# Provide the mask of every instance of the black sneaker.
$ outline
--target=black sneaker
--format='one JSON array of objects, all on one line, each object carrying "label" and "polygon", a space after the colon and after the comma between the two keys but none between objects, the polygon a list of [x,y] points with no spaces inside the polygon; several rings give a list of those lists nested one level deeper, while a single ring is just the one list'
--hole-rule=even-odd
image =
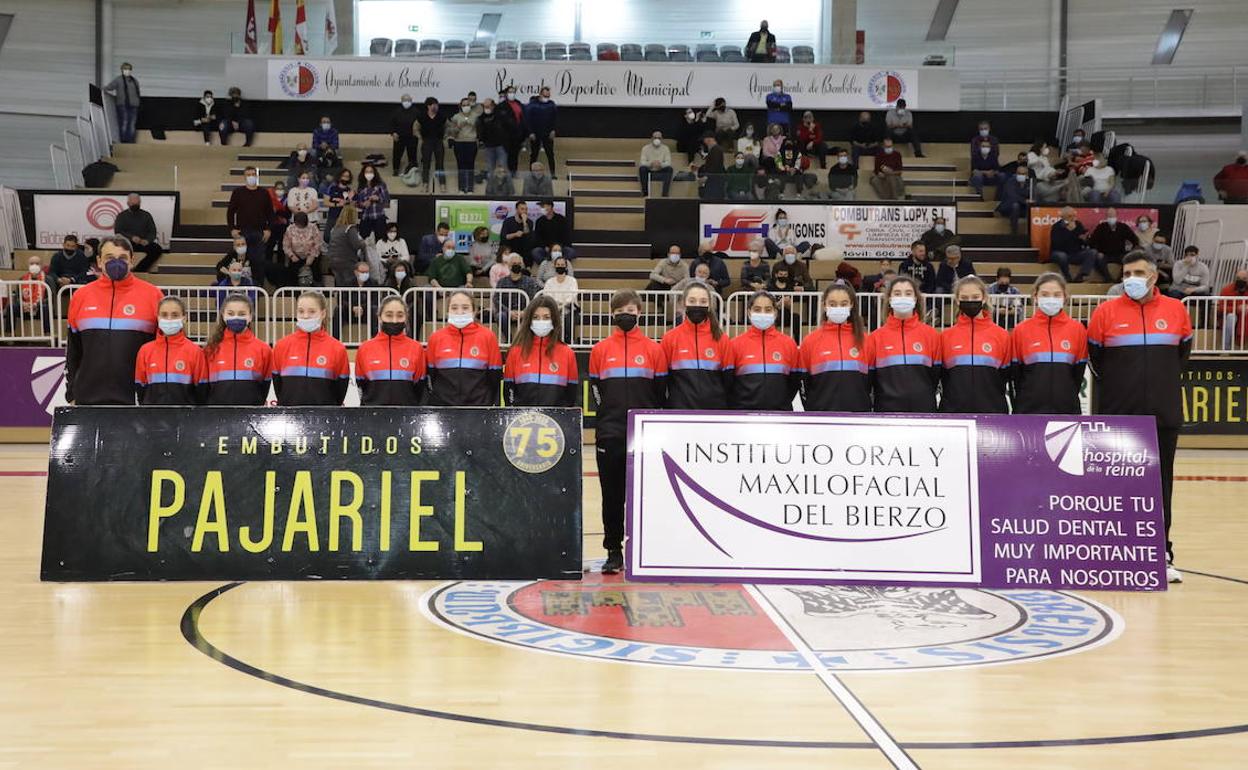
[{"label": "black sneaker", "polygon": [[604,563],[602,569],[602,574],[617,574],[622,570],[623,562],[622,550],[609,550],[606,561]]}]

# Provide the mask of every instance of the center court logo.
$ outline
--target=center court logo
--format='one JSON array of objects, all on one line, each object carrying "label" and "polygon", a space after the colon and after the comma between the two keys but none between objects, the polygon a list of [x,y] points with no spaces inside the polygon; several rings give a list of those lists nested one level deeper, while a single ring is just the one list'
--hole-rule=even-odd
[{"label": "center court logo", "polygon": [[[736,584],[631,584],[589,576],[582,582],[463,582],[446,584],[425,594],[421,608],[432,621],[457,632],[542,653],[566,655],[605,662],[777,672],[809,671],[809,665],[744,586]],[[1111,641],[1121,630],[1123,621],[1109,610],[1077,596],[1046,590],[993,591],[929,587],[777,586],[758,586],[761,593],[829,669],[855,671],[921,670],[1009,663],[1083,651]]]}]

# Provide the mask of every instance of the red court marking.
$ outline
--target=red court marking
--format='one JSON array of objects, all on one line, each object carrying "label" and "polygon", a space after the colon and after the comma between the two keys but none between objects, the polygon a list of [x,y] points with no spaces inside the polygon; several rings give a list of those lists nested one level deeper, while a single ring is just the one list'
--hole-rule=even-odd
[{"label": "red court marking", "polygon": [[1180,481],[1209,481],[1232,482],[1248,482],[1248,476],[1227,476],[1205,475],[1187,475],[1183,476],[1175,476],[1173,480]]},{"label": "red court marking", "polygon": [[47,476],[47,471],[0,471],[0,477],[42,477]]}]

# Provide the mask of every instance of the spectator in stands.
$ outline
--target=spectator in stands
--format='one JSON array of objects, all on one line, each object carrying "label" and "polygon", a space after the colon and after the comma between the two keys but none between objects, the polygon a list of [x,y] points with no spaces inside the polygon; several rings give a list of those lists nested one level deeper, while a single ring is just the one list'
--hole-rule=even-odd
[{"label": "spectator in stands", "polygon": [[998,156],[999,152],[999,141],[997,137],[991,133],[991,127],[989,122],[985,120],[979,122],[976,135],[970,141],[970,158],[973,164],[976,158],[983,154],[981,148],[983,144],[988,144],[990,149],[990,154],[994,157]]},{"label": "spectator in stands", "polygon": [[885,117],[886,135],[895,142],[911,143],[915,158],[925,158],[914,124],[914,113],[909,110],[905,99],[898,99],[892,109],[888,110]]},{"label": "spectator in stands", "polygon": [[441,190],[445,193],[445,150],[447,117],[441,113],[438,100],[431,96],[425,99],[423,109],[415,114],[416,132],[423,143],[420,154],[421,182],[432,190],[430,175],[436,164],[436,178]]},{"label": "spectator in stands", "polygon": [[704,114],[695,112],[692,108],[687,108],[677,138],[677,150],[686,153],[687,162],[691,162],[701,149],[701,138],[708,126]]},{"label": "spectator in stands", "polygon": [[473,275],[472,267],[464,256],[456,252],[454,243],[448,239],[442,242],[440,253],[431,261],[425,275],[430,279],[430,285],[434,287],[447,288],[472,287]]},{"label": "spectator in stands", "polygon": [[982,195],[984,186],[998,187],[1001,181],[997,149],[986,141],[982,141],[972,153],[970,166],[971,170],[970,183],[977,194]]},{"label": "spectator in stands", "polygon": [[996,279],[988,288],[994,321],[1000,326],[1007,329],[1012,329],[1017,323],[1021,317],[1022,307],[1022,301],[1019,289],[1012,285],[1012,272],[1009,267],[1001,266],[996,273]]},{"label": "spectator in stands", "polygon": [[546,282],[556,275],[554,263],[557,259],[562,259],[565,264],[569,266],[569,274],[572,274],[571,262],[567,259],[564,246],[556,242],[550,245],[549,254],[549,258],[537,264],[534,276],[538,282],[544,285]]},{"label": "spectator in stands", "polygon": [[758,292],[765,289],[770,279],[770,264],[762,260],[763,248],[763,241],[756,239],[749,245],[749,255],[746,261],[742,264],[740,277],[742,290]]},{"label": "spectator in stands", "polygon": [[312,181],[314,189],[320,185],[319,165],[313,154],[309,152],[306,144],[300,142],[291,153],[286,163],[288,173],[286,179],[288,187],[293,189],[297,184],[300,175],[307,173]]},{"label": "spectator in stands", "polygon": [[134,268],[136,272],[145,272],[155,265],[164,252],[158,241],[157,227],[151,214],[141,207],[141,196],[137,193],[130,193],[127,197],[127,209],[116,215],[114,223],[114,234],[122,236],[128,239],[136,251],[142,251],[145,255]]},{"label": "spectator in stands", "polygon": [[318,126],[313,130],[310,144],[313,151],[318,157],[330,148],[336,153],[340,153],[340,138],[338,130],[333,126],[330,116],[321,116]]},{"label": "spectator in stands", "polygon": [[646,287],[646,291],[670,291],[681,280],[692,274],[692,266],[683,264],[681,249],[678,245],[673,244],[669,249],[666,257],[659,260],[648,276],[649,282]]},{"label": "spectator in stands", "polygon": [[490,288],[496,288],[498,283],[501,279],[509,274],[512,251],[510,246],[506,243],[500,243],[495,254],[494,264],[490,268],[487,275]]},{"label": "spectator in stands", "polygon": [[380,240],[375,244],[378,256],[388,273],[394,263],[401,261],[410,262],[411,258],[405,239],[400,237],[397,223],[389,223],[386,229],[386,235],[384,240]]},{"label": "spectator in stands", "polygon": [[272,199],[268,191],[260,187],[258,171],[254,166],[248,166],[244,171],[245,186],[233,189],[227,209],[227,225],[233,237],[243,236],[248,246],[248,261],[252,269],[252,276],[257,286],[264,286],[267,275],[266,246],[271,237],[274,218]]},{"label": "spectator in stands", "polygon": [[[490,231],[488,227],[478,226],[472,232],[468,255],[468,260],[473,269],[474,275],[481,275],[488,271],[488,266],[494,262],[498,252],[497,247],[490,242]],[[439,244],[436,249],[441,249]]]},{"label": "spectator in stands", "polygon": [[451,116],[447,123],[446,131],[455,155],[458,173],[458,191],[466,196],[474,192],[474,173],[478,142],[476,115],[484,110],[476,110],[466,97],[460,101],[458,113]]},{"label": "spectator in stands", "polygon": [[1072,135],[1072,141],[1067,145],[1066,150],[1068,152],[1082,148],[1086,142],[1086,132],[1082,129],[1076,129]]},{"label": "spectator in stands", "polygon": [[417,285],[411,263],[406,260],[398,260],[391,264],[388,277],[385,282],[385,286],[404,294],[410,289]]},{"label": "spectator in stands", "polygon": [[115,98],[120,143],[135,143],[137,119],[141,99],[139,82],[133,75],[132,65],[128,62],[123,62],[120,69],[121,74],[106,85],[103,90]]},{"label": "spectator in stands", "polygon": [[[1089,245],[1089,235],[1081,222],[1077,219],[1075,209],[1069,206],[1061,208],[1060,220],[1052,225],[1050,231],[1050,261],[1057,265],[1063,277],[1068,281],[1076,283],[1083,281],[1085,274],[1089,274],[1097,267],[1099,258],[1096,250]],[[1070,272],[1070,265],[1076,266],[1076,275],[1072,279]]]},{"label": "spectator in stands", "polygon": [[483,102],[481,114],[477,117],[476,132],[485,153],[485,172],[491,176],[495,168],[501,168],[506,172],[508,160],[508,151],[514,141],[515,128],[509,108],[498,109],[495,101],[487,98]]},{"label": "spectator in stands", "polygon": [[1235,161],[1223,167],[1214,178],[1214,186],[1219,198],[1226,204],[1248,204],[1248,150],[1241,150],[1236,157]]},{"label": "spectator in stands", "polygon": [[[324,247],[324,242],[319,226],[311,220],[306,212],[298,212],[294,214],[292,224],[287,229],[283,239],[283,249],[294,283],[302,287],[309,287],[319,283],[320,273],[319,259]],[[244,255],[246,250],[244,241]]]},{"label": "spectator in stands", "polygon": [[727,107],[724,97],[715,98],[713,105],[706,111],[706,120],[710,129],[714,132],[717,143],[724,147],[732,147],[740,130],[740,126],[736,112],[731,108]]},{"label": "spectator in stands", "polygon": [[332,228],[325,253],[326,253],[329,270],[333,277],[335,286],[349,287],[355,284],[354,274],[356,265],[365,259],[365,242],[359,231],[357,209],[349,204],[343,207],[342,212]]},{"label": "spectator in stands", "polygon": [[867,292],[882,292],[889,279],[897,273],[892,259],[884,258],[879,261],[879,272],[865,277],[863,283],[863,290]]},{"label": "spectator in stands", "polygon": [[746,124],[743,131],[743,135],[736,140],[736,151],[746,157],[747,165],[756,166],[761,162],[762,154],[762,144],[756,136],[755,128],[753,124]]},{"label": "spectator in stands", "polygon": [[776,165],[776,157],[783,147],[785,140],[784,128],[778,124],[769,124],[768,133],[762,143],[762,153],[761,166],[770,173],[775,173]]},{"label": "spectator in stands", "polygon": [[943,260],[946,248],[951,245],[961,243],[961,237],[947,227],[947,220],[944,216],[936,215],[933,219],[933,225],[920,236],[920,240],[924,243],[930,256],[935,260]]},{"label": "spectator in stands", "polygon": [[[397,177],[418,165],[418,157],[419,141],[415,133],[416,113],[413,109],[413,101],[410,94],[403,94],[400,99],[400,106],[392,113],[390,121],[390,131],[392,142],[392,173]],[[406,164],[402,161],[406,154]]]},{"label": "spectator in stands", "polygon": [[512,84],[500,91],[501,100],[498,106],[499,110],[511,118],[511,142],[508,147],[507,164],[508,172],[514,177],[517,173],[520,152],[530,131],[526,124],[524,108],[516,98],[515,86]]},{"label": "spectator in stands", "polygon": [[68,234],[63,238],[62,249],[52,256],[48,277],[49,283],[54,290],[67,285],[79,285],[87,283],[90,279],[89,274],[91,259],[79,245],[78,237],[73,234]]},{"label": "spectator in stands", "polygon": [[279,181],[268,189],[273,206],[273,217],[271,227],[271,236],[265,245],[267,263],[271,265],[280,264],[279,254],[284,234],[289,224],[291,213],[287,205],[287,190],[285,182]]},{"label": "spectator in stands", "polygon": [[325,237],[328,243],[329,234],[341,212],[344,206],[349,204],[355,195],[352,189],[352,172],[348,169],[341,169],[337,176],[335,181],[331,180],[324,185],[321,191],[324,196],[326,205]]},{"label": "spectator in stands", "polygon": [[556,137],[557,105],[551,98],[551,90],[549,86],[543,86],[537,96],[532,97],[524,109],[524,121],[527,127],[531,166],[537,162],[539,149],[544,150],[549,167],[553,172],[556,167],[554,143]]},{"label": "spectator in stands", "polygon": [[650,181],[656,178],[662,182],[662,197],[669,197],[673,173],[670,149],[664,144],[662,133],[656,130],[652,133],[650,142],[642,148],[638,168],[638,173],[640,185],[643,196],[650,196]]},{"label": "spectator in stands", "polygon": [[[498,281],[494,298],[495,317],[506,318],[512,323],[519,321],[527,304],[543,289],[543,285],[525,272],[525,263],[519,254],[512,254],[509,263],[509,273]],[[523,299],[504,291],[510,289],[521,290],[525,295]]]},{"label": "spectator in stands", "polygon": [[1164,293],[1169,296],[1179,299],[1190,296],[1209,296],[1212,292],[1212,275],[1209,266],[1199,260],[1199,248],[1193,244],[1184,248],[1183,258],[1174,265],[1172,287]]},{"label": "spectator in stands", "polygon": [[341,293],[336,304],[337,311],[334,318],[333,329],[334,336],[340,337],[344,326],[363,323],[367,325],[369,338],[377,334],[379,320],[373,306],[375,302],[380,302],[381,298],[367,290],[379,288],[381,284],[373,274],[368,262],[361,260],[355,264],[347,284],[336,284],[341,287],[360,290]]},{"label": "spectator in stands", "polygon": [[937,293],[952,293],[954,285],[964,277],[975,275],[975,268],[970,258],[962,255],[961,247],[955,244],[950,244],[945,247],[942,258],[941,252],[935,251],[928,251],[935,259],[942,259],[936,274],[936,287]]},{"label": "spectator in stands", "polygon": [[799,150],[806,156],[818,158],[821,169],[827,169],[827,146],[825,142],[822,127],[815,120],[813,112],[804,111],[801,122],[798,127],[797,140]]},{"label": "spectator in stands", "polygon": [[572,233],[566,217],[556,211],[554,201],[547,199],[540,202],[542,214],[533,224],[533,248],[531,254],[531,263],[540,263],[546,260],[553,245],[561,245],[563,256],[570,260],[575,259],[575,250],[572,246]]},{"label": "spectator in stands", "polygon": [[523,200],[516,200],[512,216],[506,218],[503,222],[500,229],[500,240],[509,244],[514,252],[522,257],[525,265],[532,264],[534,241],[534,220],[528,216],[527,203]]},{"label": "spectator in stands", "polygon": [[201,99],[197,102],[196,115],[193,121],[193,125],[202,132],[205,146],[211,146],[211,137],[218,124],[218,110],[211,90],[206,90]]},{"label": "spectator in stands", "polygon": [[804,291],[814,288],[814,282],[811,278],[807,262],[799,255],[797,247],[791,244],[787,244],[783,247],[780,257],[771,267],[771,272],[773,276],[780,271],[787,272],[791,284],[791,291]]},{"label": "spectator in stands", "polygon": [[[438,222],[434,233],[423,236],[419,243],[414,267],[418,271],[427,270],[429,266],[438,255],[442,253],[444,244],[450,239],[450,231],[449,224],[445,222]],[[452,240],[451,247],[453,252],[456,246]]]},{"label": "spectator in stands", "polygon": [[801,325],[801,317],[793,311],[794,302],[791,293],[802,293],[805,289],[804,285],[795,284],[793,273],[789,265],[783,264],[778,264],[773,267],[766,291],[774,296],[776,307],[776,320],[774,326],[780,329],[785,329],[795,333]]},{"label": "spectator in stands", "polygon": [[222,146],[228,145],[229,136],[233,133],[238,132],[243,134],[245,138],[244,148],[252,146],[256,128],[254,120],[251,116],[249,108],[245,105],[241,96],[241,90],[237,87],[231,87],[228,92],[229,100],[221,111],[221,119],[218,125],[218,133]]},{"label": "spectator in stands", "polygon": [[707,265],[709,269],[709,275],[708,284],[716,291],[723,296],[732,281],[724,258],[725,254],[713,250],[712,245],[709,241],[699,242],[697,256],[689,266],[688,273],[691,277],[698,265],[703,264]]},{"label": "spectator in stands", "polygon": [[810,159],[801,152],[797,143],[789,137],[783,145],[780,152],[775,158],[776,168],[775,172],[783,191],[790,183],[794,185],[796,194],[801,197],[806,189],[814,187],[817,183],[815,175],[808,173]]},{"label": "spectator in stands", "polygon": [[530,171],[524,180],[522,193],[525,198],[554,197],[553,180],[541,162],[535,161],[530,164]]},{"label": "spectator in stands", "polygon": [[1099,204],[1104,203],[1117,203],[1121,201],[1121,195],[1117,189],[1117,177],[1112,167],[1107,164],[1104,157],[1101,153],[1094,153],[1092,167],[1085,169],[1082,173],[1082,177],[1091,180],[1092,187],[1087,193],[1088,202]]},{"label": "spectator in stands", "polygon": [[1236,272],[1234,280],[1221,289],[1218,296],[1238,298],[1218,301],[1217,311],[1223,330],[1223,348],[1227,351],[1248,347],[1248,268],[1241,268]]},{"label": "spectator in stands", "polygon": [[215,268],[215,279],[219,280],[228,277],[230,264],[238,261],[246,276],[251,277],[250,262],[248,258],[248,249],[247,240],[241,235],[233,237],[231,246],[217,262]]},{"label": "spectator in stands", "polygon": [[1166,235],[1153,228],[1151,240],[1144,244],[1142,238],[1142,244],[1150,257],[1156,263],[1158,270],[1158,286],[1164,289],[1169,287],[1172,281],[1174,262],[1172,247],[1168,244]]},{"label": "spectator in stands", "polygon": [[865,155],[873,157],[878,154],[883,135],[878,126],[873,123],[871,113],[867,111],[861,111],[856,122],[849,131],[852,166],[860,167],[860,158]]},{"label": "spectator in stands", "polygon": [[560,254],[542,265],[548,264],[552,265],[553,275],[544,280],[542,293],[556,302],[563,317],[564,326],[563,335],[565,339],[574,339],[573,331],[576,327],[575,315],[577,311],[576,301],[579,287],[568,260]]},{"label": "spectator in stands", "polygon": [[719,146],[713,133],[708,132],[703,138],[703,145],[704,149],[701,161],[698,165],[697,170],[700,186],[700,197],[707,200],[722,200],[725,196],[726,172],[723,149]]},{"label": "spectator in stands", "polygon": [[1000,168],[1000,173],[1005,177],[1016,174],[1021,167],[1030,176],[1026,152],[1019,152],[1014,160],[1004,164]]},{"label": "spectator in stands", "polygon": [[804,258],[812,252],[812,245],[807,241],[799,241],[795,231],[790,224],[787,211],[777,208],[773,216],[773,221],[764,244],[769,257],[774,260],[782,253],[784,246],[791,245],[795,247],[798,254]]},{"label": "spectator in stands", "polygon": [[44,266],[40,254],[31,254],[27,260],[27,271],[21,278],[22,283],[15,293],[19,308],[22,317],[30,319],[44,319],[45,315],[49,316],[45,321],[44,332],[50,331],[46,322],[50,317],[50,313],[44,314],[45,299],[50,295],[50,280],[48,271]]},{"label": "spectator in stands", "polygon": [[286,195],[286,206],[292,215],[300,213],[306,214],[308,219],[315,224],[319,224],[321,216],[320,207],[320,195],[313,181],[314,171],[303,170],[299,174],[295,184]]},{"label": "spectator in stands", "polygon": [[[218,279],[214,285],[218,287],[229,287],[237,289],[237,293],[244,293],[247,288],[254,287],[254,283],[248,276],[244,275],[242,262],[236,259],[227,265],[226,275]],[[217,297],[219,306],[223,303],[226,293],[219,293]]]},{"label": "spectator in stands", "polygon": [[769,125],[779,125],[786,134],[790,132],[791,122],[791,115],[793,104],[791,96],[785,92],[783,80],[777,79],[773,82],[772,91],[767,96],[765,100],[767,111],[766,119]]},{"label": "spectator in stands", "polygon": [[752,186],[755,167],[747,162],[746,156],[739,151],[734,157],[732,165],[726,170],[725,197],[730,200],[753,200]]},{"label": "spectator in stands", "polygon": [[485,196],[497,199],[512,199],[516,194],[514,180],[505,165],[498,165],[489,173],[486,181]]},{"label": "spectator in stands", "polygon": [[880,151],[875,157],[873,174],[870,182],[871,186],[881,200],[904,200],[906,196],[903,175],[903,163],[900,153],[896,152],[892,138],[886,137],[883,141]]},{"label": "spectator in stands", "polygon": [[911,253],[899,266],[898,273],[902,276],[908,276],[914,280],[924,294],[932,294],[937,293],[937,267],[931,264],[925,244],[921,241],[914,241],[911,245]]},{"label": "spectator in stands", "polygon": [[829,197],[835,201],[853,201],[856,197],[856,190],[858,182],[858,168],[850,162],[850,156],[848,151],[840,147],[833,147],[832,152],[836,157],[836,162],[828,172]]},{"label": "spectator in stands", "polygon": [[1021,163],[1016,168],[1014,173],[1002,180],[996,208],[996,212],[1009,219],[1011,235],[1018,235],[1019,219],[1025,219],[1028,215],[1030,200],[1030,173],[1026,163]]},{"label": "spectator in stands", "polygon": [[775,63],[777,46],[774,34],[769,31],[767,21],[763,19],[758,30],[755,31],[748,37],[744,52],[750,63]]},{"label": "spectator in stands", "polygon": [[1135,222],[1136,233],[1141,243],[1141,248],[1147,249],[1152,243],[1157,230],[1151,218],[1147,213],[1138,215]]},{"label": "spectator in stands", "polygon": [[1106,209],[1106,217],[1092,232],[1088,239],[1088,243],[1098,254],[1096,269],[1111,280],[1117,280],[1121,274],[1121,267],[1124,255],[1129,251],[1140,248],[1139,240],[1131,228],[1117,219],[1117,210],[1113,207]]},{"label": "spectator in stands", "polygon": [[1028,152],[1027,159],[1029,169],[1035,180],[1034,187],[1034,198],[1037,202],[1050,203],[1057,201],[1062,193],[1063,181],[1058,170],[1050,161],[1050,156],[1052,151],[1047,142],[1041,140],[1034,143]]}]

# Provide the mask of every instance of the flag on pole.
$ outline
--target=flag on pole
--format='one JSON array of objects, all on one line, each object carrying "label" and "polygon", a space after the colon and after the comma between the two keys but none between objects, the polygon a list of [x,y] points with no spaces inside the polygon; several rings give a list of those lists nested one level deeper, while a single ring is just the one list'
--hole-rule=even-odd
[{"label": "flag on pole", "polygon": [[281,17],[280,4],[279,0],[271,0],[270,12],[268,24],[268,30],[271,36],[270,47],[270,54],[279,55],[284,53],[283,44],[283,33],[281,21]]},{"label": "flag on pole", "polygon": [[296,13],[294,43],[294,55],[306,55],[307,41],[307,24],[305,4],[304,0],[296,0]]},{"label": "flag on pole", "polygon": [[247,11],[247,16],[245,29],[244,52],[248,54],[254,54],[258,53],[258,37],[255,7],[255,0],[248,0]]},{"label": "flag on pole", "polygon": [[324,55],[334,55],[338,44],[337,37],[337,28],[334,4],[334,0],[328,0],[324,22]]}]

